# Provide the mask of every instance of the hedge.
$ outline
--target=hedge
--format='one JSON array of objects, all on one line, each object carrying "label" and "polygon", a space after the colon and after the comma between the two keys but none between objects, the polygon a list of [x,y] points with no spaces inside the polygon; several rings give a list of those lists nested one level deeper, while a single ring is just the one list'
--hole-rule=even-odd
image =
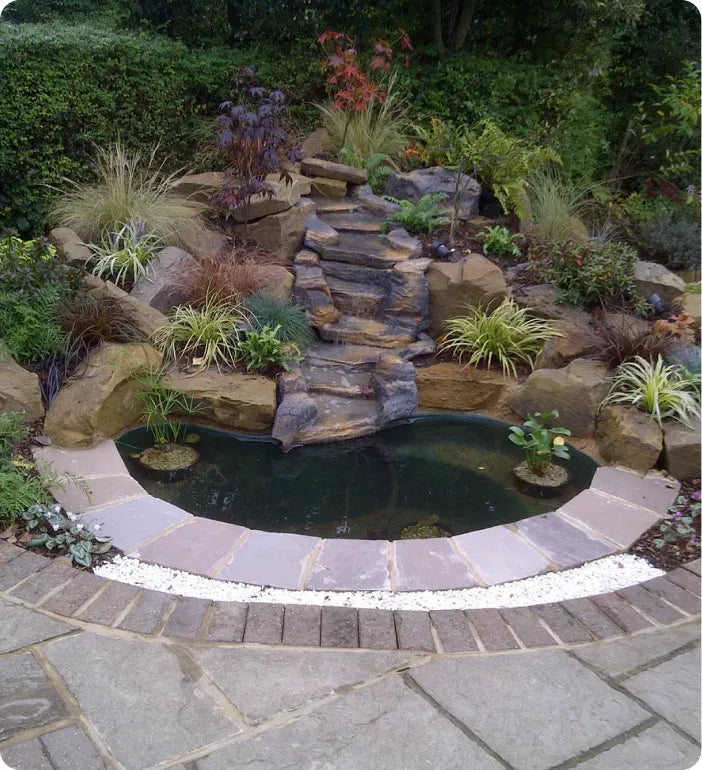
[{"label": "hedge", "polygon": [[7,226],[30,234],[42,228],[50,201],[65,177],[82,181],[92,174],[90,160],[94,145],[108,145],[119,138],[128,149],[149,148],[160,142],[160,150],[172,166],[189,165],[194,155],[198,124],[231,94],[231,81],[238,66],[261,63],[259,73],[266,85],[281,85],[299,93],[297,117],[309,118],[305,102],[322,94],[313,90],[324,83],[317,64],[309,58],[293,60],[279,51],[215,49],[204,52],[190,51],[182,44],[163,37],[116,32],[87,26],[15,24],[4,22],[0,24],[0,229]]}]

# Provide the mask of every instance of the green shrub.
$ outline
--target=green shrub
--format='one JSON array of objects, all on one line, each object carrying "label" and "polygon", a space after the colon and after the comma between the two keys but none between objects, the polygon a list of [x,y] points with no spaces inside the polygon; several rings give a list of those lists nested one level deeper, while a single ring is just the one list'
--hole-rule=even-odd
[{"label": "green shrub", "polygon": [[503,226],[495,226],[493,227],[487,227],[486,230],[478,232],[476,236],[482,239],[483,249],[485,254],[495,254],[499,256],[508,256],[519,257],[521,252],[515,241],[523,237],[519,234],[511,235],[508,229]]},{"label": "green shrub", "polygon": [[545,280],[554,284],[560,291],[559,300],[588,308],[599,305],[605,307],[627,303],[642,311],[646,308],[638,293],[634,279],[634,268],[637,261],[637,254],[629,245],[607,241],[600,244],[592,242],[581,244],[570,242],[560,243],[533,243],[528,256],[536,263],[537,269]]},{"label": "green shrub", "polygon": [[76,271],[67,270],[62,259],[58,255],[56,250],[45,238],[26,241],[8,233],[0,237],[0,291],[12,294],[16,302],[29,302],[49,284],[66,293],[77,278]]},{"label": "green shrub", "polygon": [[280,326],[273,327],[265,326],[259,331],[249,331],[239,343],[239,348],[249,370],[265,370],[271,367],[281,366],[285,371],[290,371],[291,363],[300,362],[303,358],[300,348],[293,342],[284,342],[279,338]]},{"label": "green shrub", "polygon": [[[28,429],[25,423],[25,416],[23,412],[0,412],[0,463],[9,459],[15,446],[26,437],[28,433]],[[2,356],[2,349],[0,349],[0,361]]]},{"label": "green shrub", "polygon": [[483,363],[490,367],[494,359],[499,362],[505,375],[517,376],[516,364],[521,364],[533,368],[535,358],[549,339],[555,336],[561,336],[551,322],[529,317],[525,308],[520,308],[512,299],[506,299],[492,312],[484,308],[470,308],[466,316],[445,322],[446,334],[440,339],[439,350],[453,354],[461,363],[466,356],[466,365],[473,366]]},{"label": "green shrub", "polygon": [[40,293],[35,294],[31,305],[25,302],[18,302],[13,294],[0,293],[0,328],[5,345],[15,360],[21,364],[30,364],[39,362],[62,349],[65,342],[65,334],[56,319],[57,307],[62,298],[60,293],[54,290],[52,286],[48,286]]},{"label": "green shrub", "polygon": [[688,378],[684,376],[672,365],[666,365],[660,355],[655,362],[638,357],[634,360],[621,365],[613,381],[612,388],[602,405],[613,403],[633,406],[647,413],[661,425],[664,418],[670,418],[689,425],[700,413],[699,391],[692,387]]},{"label": "green shrub", "polygon": [[416,233],[430,234],[443,225],[449,222],[449,218],[439,213],[441,205],[447,197],[444,193],[425,195],[415,204],[407,200],[399,200],[388,198],[400,204],[400,210],[391,217],[391,221],[399,223],[411,233]]},{"label": "green shrub", "polygon": [[693,269],[700,267],[700,224],[689,220],[672,221],[668,219],[660,219],[642,225],[640,231],[645,245],[655,259],[661,262],[671,269]]},{"label": "green shrub", "polygon": [[265,327],[278,328],[277,336],[283,342],[291,342],[305,348],[315,340],[315,335],[307,320],[305,312],[301,307],[287,300],[280,300],[263,293],[256,293],[246,299],[245,303],[251,313],[251,324],[254,330],[261,331]]}]

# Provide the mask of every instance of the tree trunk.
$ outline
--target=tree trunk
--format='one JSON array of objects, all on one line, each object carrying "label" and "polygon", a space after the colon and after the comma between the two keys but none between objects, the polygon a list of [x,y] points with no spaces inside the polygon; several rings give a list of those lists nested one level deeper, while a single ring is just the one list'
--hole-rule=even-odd
[{"label": "tree trunk", "polygon": [[432,38],[432,42],[438,51],[443,54],[445,51],[445,47],[442,34],[442,5],[441,0],[431,0],[430,7],[430,18]]},{"label": "tree trunk", "polygon": [[462,49],[469,31],[474,13],[478,4],[478,0],[463,0],[461,14],[458,23],[453,30],[451,36],[450,47],[452,52],[456,52]]}]

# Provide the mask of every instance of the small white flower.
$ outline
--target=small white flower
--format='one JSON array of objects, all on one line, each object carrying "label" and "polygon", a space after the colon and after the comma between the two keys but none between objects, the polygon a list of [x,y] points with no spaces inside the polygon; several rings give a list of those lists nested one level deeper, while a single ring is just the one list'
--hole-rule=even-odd
[{"label": "small white flower", "polygon": [[54,532],[58,531],[59,527],[57,524],[53,523],[51,525]]},{"label": "small white flower", "polygon": [[82,523],[80,523],[76,525],[76,529],[77,531],[81,531],[84,527],[84,524]]},{"label": "small white flower", "polygon": [[51,507],[52,511],[57,514],[60,513],[61,507],[60,505],[56,504],[52,506]]},{"label": "small white flower", "polygon": [[74,522],[77,520],[77,516],[73,513],[71,512],[67,512],[66,515],[69,520],[73,522]]},{"label": "small white flower", "polygon": [[99,524],[95,524],[93,527],[94,532],[98,532],[101,530],[101,526],[103,526]]}]

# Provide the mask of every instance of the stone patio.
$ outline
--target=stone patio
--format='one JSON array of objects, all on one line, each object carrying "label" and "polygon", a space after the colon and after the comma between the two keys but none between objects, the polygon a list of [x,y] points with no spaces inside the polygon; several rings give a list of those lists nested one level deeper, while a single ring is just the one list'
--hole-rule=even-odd
[{"label": "stone patio", "polygon": [[0,757],[14,770],[236,770],[240,768],[344,769],[487,768],[522,770],[592,769],[686,770],[700,758],[700,561],[643,584],[614,594],[528,608],[431,612],[395,612],[334,607],[222,604],[146,591],[68,568],[0,541]]},{"label": "stone patio", "polygon": [[389,541],[327,540],[295,534],[265,532],[196,517],[162,500],[149,496],[129,475],[113,441],[107,441],[91,449],[73,450],[45,447],[35,449],[36,459],[50,464],[58,472],[67,471],[81,476],[92,490],[90,498],[72,484],[54,494],[66,509],[82,513],[85,523],[102,525],[101,534],[110,535],[116,548],[143,561],[218,579],[289,589],[409,591],[436,590],[496,585],[551,571],[579,566],[586,562],[627,549],[647,529],[661,519],[677,496],[679,483],[657,475],[643,475],[605,466],[597,469],[590,487],[552,513],[449,538]]}]

